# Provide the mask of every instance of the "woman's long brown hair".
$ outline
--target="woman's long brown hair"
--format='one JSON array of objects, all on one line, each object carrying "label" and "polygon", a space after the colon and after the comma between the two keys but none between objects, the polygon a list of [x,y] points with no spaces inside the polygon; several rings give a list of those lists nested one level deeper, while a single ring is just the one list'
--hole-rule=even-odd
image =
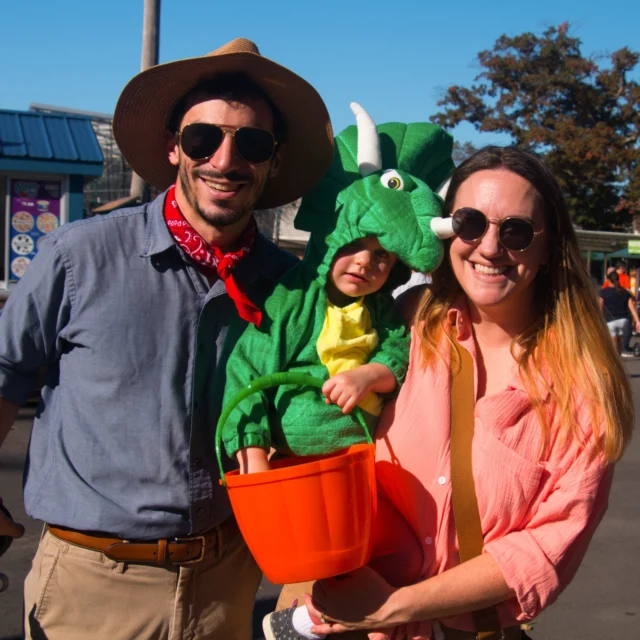
[{"label": "woman's long brown hair", "polygon": [[[578,417],[579,404],[586,404],[591,418],[595,451],[602,453],[606,461],[613,462],[620,458],[631,436],[634,424],[634,411],[629,380],[609,334],[597,301],[596,292],[581,256],[577,240],[565,202],[555,177],[534,154],[511,147],[486,147],[470,157],[454,171],[445,202],[445,213],[450,215],[459,186],[473,173],[483,170],[506,170],[520,175],[535,187],[543,202],[549,259],[546,267],[542,267],[535,280],[535,314],[529,326],[513,340],[512,353],[520,369],[525,387],[542,425],[544,443],[548,445],[551,425],[543,401],[547,394],[556,407],[555,418],[561,429],[561,438],[581,441],[585,434],[579,430]],[[442,354],[443,333],[450,342],[446,325],[447,313],[462,290],[453,273],[449,261],[445,261],[433,274],[433,286],[425,292],[416,309],[414,324],[419,329],[426,364]]]}]

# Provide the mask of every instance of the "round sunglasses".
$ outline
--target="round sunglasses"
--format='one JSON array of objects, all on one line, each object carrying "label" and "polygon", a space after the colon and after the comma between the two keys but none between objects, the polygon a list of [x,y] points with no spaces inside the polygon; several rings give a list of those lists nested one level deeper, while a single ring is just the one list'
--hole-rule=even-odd
[{"label": "round sunglasses", "polygon": [[235,127],[205,123],[193,123],[186,126],[174,136],[186,155],[194,160],[205,160],[211,157],[221,145],[227,132],[232,135],[235,148],[240,157],[247,162],[254,164],[261,164],[270,160],[274,155],[277,143],[272,133],[266,130],[254,127]]},{"label": "round sunglasses", "polygon": [[452,227],[457,237],[466,242],[475,242],[481,239],[486,233],[490,224],[497,224],[499,240],[502,246],[509,251],[523,251],[531,245],[535,237],[544,231],[542,230],[536,231],[533,225],[529,220],[519,217],[508,217],[504,219],[490,218],[477,209],[464,207],[455,211],[452,215]]}]

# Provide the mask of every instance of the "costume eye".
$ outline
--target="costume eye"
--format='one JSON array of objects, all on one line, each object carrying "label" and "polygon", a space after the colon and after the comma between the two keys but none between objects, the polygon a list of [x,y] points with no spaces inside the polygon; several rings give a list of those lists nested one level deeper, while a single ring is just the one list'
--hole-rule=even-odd
[{"label": "costume eye", "polygon": [[380,179],[381,182],[384,187],[394,190],[400,190],[400,191],[404,189],[404,182],[402,178],[397,171],[393,170],[386,170],[382,175]]}]

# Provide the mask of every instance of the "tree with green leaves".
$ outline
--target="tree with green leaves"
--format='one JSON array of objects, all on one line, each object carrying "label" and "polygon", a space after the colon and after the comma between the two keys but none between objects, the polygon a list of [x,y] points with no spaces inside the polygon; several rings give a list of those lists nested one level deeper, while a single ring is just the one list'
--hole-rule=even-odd
[{"label": "tree with green leaves", "polygon": [[508,133],[513,143],[536,152],[546,160],[562,186],[575,222],[586,229],[628,229],[633,214],[640,214],[640,85],[630,77],[640,58],[640,54],[625,47],[606,56],[588,57],[582,54],[580,39],[570,36],[568,23],[546,29],[541,37],[528,32],[514,37],[500,36],[492,50],[481,51],[477,56],[481,71],[470,88],[451,86],[437,105],[445,109],[431,119],[447,129],[465,121],[471,123],[478,131]]}]

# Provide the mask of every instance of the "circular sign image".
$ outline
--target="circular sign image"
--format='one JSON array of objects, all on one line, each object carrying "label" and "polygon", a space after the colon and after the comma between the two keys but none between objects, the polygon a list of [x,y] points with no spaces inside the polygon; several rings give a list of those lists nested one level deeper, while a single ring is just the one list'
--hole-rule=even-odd
[{"label": "circular sign image", "polygon": [[17,234],[11,241],[11,247],[16,254],[23,255],[27,255],[33,252],[35,245],[33,239],[29,236],[25,234]]},{"label": "circular sign image", "polygon": [[21,233],[25,233],[33,229],[34,223],[34,218],[29,212],[25,211],[18,211],[12,216],[11,221],[12,227],[17,231]]},{"label": "circular sign image", "polygon": [[30,258],[22,257],[18,257],[13,260],[10,265],[11,271],[16,277],[21,278],[31,262]]},{"label": "circular sign image", "polygon": [[57,217],[53,214],[49,212],[38,214],[36,220],[36,224],[39,230],[44,233],[48,233],[54,230],[59,226],[59,222]]}]

